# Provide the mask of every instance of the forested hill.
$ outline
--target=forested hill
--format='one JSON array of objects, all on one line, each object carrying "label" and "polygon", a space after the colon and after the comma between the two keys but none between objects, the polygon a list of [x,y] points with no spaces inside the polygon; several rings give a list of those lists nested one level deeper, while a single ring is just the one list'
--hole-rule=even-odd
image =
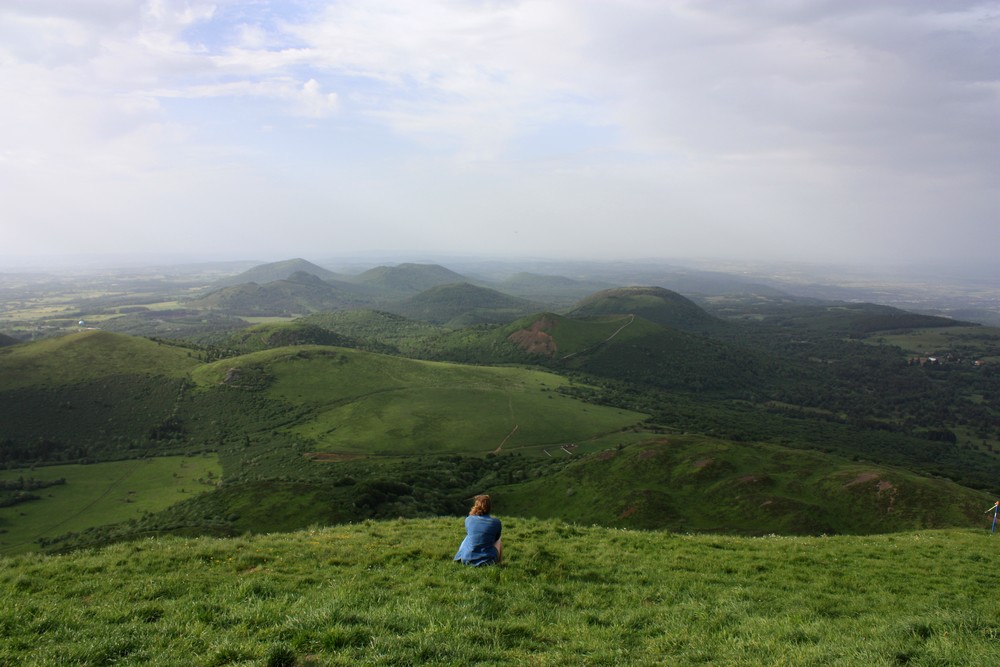
[{"label": "forested hill", "polygon": [[605,290],[594,294],[582,300],[568,312],[569,316],[576,318],[613,315],[636,315],[657,324],[684,330],[702,330],[719,326],[721,322],[706,312],[691,300],[673,291],[659,287],[627,287]]}]

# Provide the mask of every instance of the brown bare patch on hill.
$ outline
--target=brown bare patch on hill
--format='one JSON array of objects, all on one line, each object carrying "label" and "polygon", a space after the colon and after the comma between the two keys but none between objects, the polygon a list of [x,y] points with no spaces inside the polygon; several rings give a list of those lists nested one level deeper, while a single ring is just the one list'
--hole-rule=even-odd
[{"label": "brown bare patch on hill", "polygon": [[552,328],[555,324],[551,317],[542,317],[537,320],[529,327],[515,332],[509,335],[508,339],[530,354],[541,355],[551,357],[556,356],[557,346],[551,335],[544,330]]},{"label": "brown bare patch on hill", "polygon": [[848,482],[843,486],[848,487],[865,483],[873,480],[878,479],[878,473],[872,472],[867,472],[859,474],[854,480]]},{"label": "brown bare patch on hill", "polygon": [[880,479],[879,474],[875,472],[866,472],[860,474],[850,481],[844,484],[845,488],[875,482],[874,486],[877,492],[878,496],[880,502],[885,503],[884,508],[887,512],[891,512],[894,508],[898,493],[896,486],[888,480]]}]

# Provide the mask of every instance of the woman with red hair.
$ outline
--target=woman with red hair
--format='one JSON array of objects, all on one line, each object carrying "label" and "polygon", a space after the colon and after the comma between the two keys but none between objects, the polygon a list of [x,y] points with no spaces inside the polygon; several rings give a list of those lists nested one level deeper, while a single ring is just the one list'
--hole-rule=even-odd
[{"label": "woman with red hair", "polygon": [[490,516],[491,506],[491,499],[489,495],[477,495],[474,499],[474,503],[465,521],[466,535],[453,560],[459,561],[466,565],[476,566],[498,564],[502,562],[503,547],[501,537],[502,524],[499,519]]}]

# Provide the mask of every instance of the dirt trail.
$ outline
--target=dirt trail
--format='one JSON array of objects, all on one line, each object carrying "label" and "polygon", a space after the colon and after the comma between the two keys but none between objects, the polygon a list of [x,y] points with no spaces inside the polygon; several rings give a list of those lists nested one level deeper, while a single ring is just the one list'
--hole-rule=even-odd
[{"label": "dirt trail", "polygon": [[498,447],[494,451],[494,453],[499,454],[501,451],[504,445],[511,436],[518,430],[519,426],[515,424],[514,428],[511,431],[501,442]]},{"label": "dirt trail", "polygon": [[562,360],[572,357],[583,352],[587,352],[607,343],[617,336],[621,331],[634,322],[635,316],[636,315],[632,314],[629,317],[629,321],[624,324],[612,333],[612,334],[602,341],[584,350],[567,354],[559,359]]}]

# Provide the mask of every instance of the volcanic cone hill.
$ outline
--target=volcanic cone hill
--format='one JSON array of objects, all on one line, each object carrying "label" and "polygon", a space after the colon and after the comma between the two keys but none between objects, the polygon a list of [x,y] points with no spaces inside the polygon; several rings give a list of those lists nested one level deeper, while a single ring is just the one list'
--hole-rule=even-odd
[{"label": "volcanic cone hill", "polygon": [[659,325],[690,331],[703,331],[720,327],[721,321],[706,312],[691,300],[673,291],[660,287],[625,287],[611,289],[598,292],[580,301],[566,314],[572,318],[594,317],[614,315],[636,315]]},{"label": "volcanic cone hill", "polygon": [[414,295],[432,288],[443,285],[470,282],[468,278],[442,266],[410,263],[405,263],[394,267],[381,266],[368,270],[352,279],[355,283],[367,286],[389,296],[403,296]]},{"label": "volcanic cone hill", "polygon": [[301,258],[296,258],[283,261],[261,264],[239,274],[225,278],[214,283],[215,288],[239,285],[249,283],[264,284],[291,278],[295,273],[307,273],[326,281],[346,281],[347,277],[328,270]]}]

